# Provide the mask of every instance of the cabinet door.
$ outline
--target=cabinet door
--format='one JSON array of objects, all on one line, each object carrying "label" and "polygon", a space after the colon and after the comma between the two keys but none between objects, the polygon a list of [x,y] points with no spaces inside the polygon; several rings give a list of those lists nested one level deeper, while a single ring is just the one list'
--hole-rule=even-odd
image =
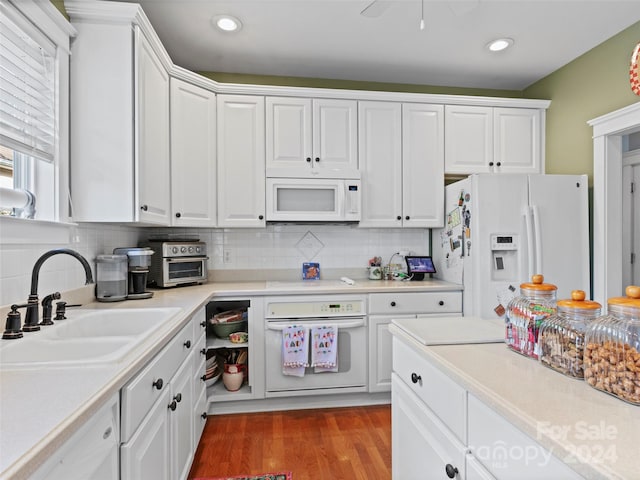
[{"label": "cabinet door", "polygon": [[467,453],[466,458],[466,480],[495,480],[495,477],[488,472],[478,461],[473,455]]},{"label": "cabinet door", "polygon": [[[405,385],[394,373],[392,379],[392,479],[397,480],[413,479],[446,480],[450,478],[465,479],[465,448],[410,390]],[[447,476],[447,469],[458,473],[451,477]]]},{"label": "cabinet door", "polygon": [[171,469],[169,407],[171,396],[170,388],[166,388],[162,394],[130,440],[121,446],[121,480],[174,480]]},{"label": "cabinet door", "polygon": [[309,176],[312,168],[312,99],[298,98],[266,97],[266,162],[267,176],[277,177],[282,176]]},{"label": "cabinet door", "polygon": [[117,393],[112,399],[95,414],[57,451],[29,478],[33,480],[49,480],[53,479],[76,480],[119,480],[119,418],[120,406]]},{"label": "cabinet door", "polygon": [[402,125],[401,104],[389,102],[359,102],[358,125],[359,160],[362,189],[362,215],[359,226],[364,228],[377,227],[402,227]]},{"label": "cabinet door", "polygon": [[490,172],[493,160],[493,107],[449,105],[445,107],[445,174],[464,174]]},{"label": "cabinet door", "polygon": [[[468,400],[468,441],[470,452],[488,471],[498,479],[510,480],[515,478],[524,480],[545,478],[546,479],[578,480],[584,478],[573,470],[565,463],[549,451],[545,449],[536,441],[521,431],[474,396],[469,393]],[[577,460],[571,455],[567,455],[569,460]]]},{"label": "cabinet door", "polygon": [[392,316],[386,316],[370,315],[368,319],[369,325],[369,392],[376,392],[391,391],[392,357],[392,336],[388,328],[392,319],[405,318],[414,318],[416,315]]},{"label": "cabinet door", "polygon": [[194,352],[192,352],[176,373],[171,382],[171,398],[169,404],[170,431],[171,436],[170,447],[172,458],[172,478],[178,480],[186,480],[188,475],[196,448],[193,444],[193,431],[194,427],[193,410],[193,370]]},{"label": "cabinet door", "polygon": [[540,110],[519,108],[494,108],[494,153],[495,171],[505,173],[542,173],[541,116]]},{"label": "cabinet door", "polygon": [[218,118],[218,227],[265,227],[265,116],[264,97],[236,95],[219,95],[217,104]]},{"label": "cabinet door", "polygon": [[403,104],[402,134],[402,175],[403,179],[402,184],[403,226],[430,228],[444,226],[444,107],[440,105],[412,104]]},{"label": "cabinet door", "polygon": [[336,171],[340,171],[342,176],[354,179],[358,169],[357,144],[357,122],[358,102],[349,100],[313,99],[313,164],[314,174],[327,177],[336,177]]},{"label": "cabinet door", "polygon": [[212,227],[216,222],[216,98],[213,92],[172,77],[171,84],[171,221],[173,226]]},{"label": "cabinet door", "polygon": [[135,94],[137,99],[136,122],[136,129],[137,170],[135,174],[138,184],[137,200],[135,204],[138,209],[140,222],[165,225],[169,224],[170,201],[169,110],[169,76],[163,65],[153,51],[151,45],[136,26],[137,48],[137,78]]}]

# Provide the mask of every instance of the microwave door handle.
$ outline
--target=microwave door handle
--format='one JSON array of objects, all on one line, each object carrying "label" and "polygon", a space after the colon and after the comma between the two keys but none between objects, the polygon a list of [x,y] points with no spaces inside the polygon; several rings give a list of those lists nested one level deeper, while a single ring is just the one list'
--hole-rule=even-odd
[{"label": "microwave door handle", "polygon": [[310,328],[329,325],[333,325],[337,326],[338,330],[343,329],[347,329],[361,327],[365,325],[364,319],[347,322],[341,321],[332,321],[328,319],[327,323],[320,323],[306,324],[303,322],[295,322],[287,321],[286,323],[282,322],[271,322],[267,321],[267,329],[275,331],[282,331],[288,327],[293,325],[300,326],[304,326]]}]

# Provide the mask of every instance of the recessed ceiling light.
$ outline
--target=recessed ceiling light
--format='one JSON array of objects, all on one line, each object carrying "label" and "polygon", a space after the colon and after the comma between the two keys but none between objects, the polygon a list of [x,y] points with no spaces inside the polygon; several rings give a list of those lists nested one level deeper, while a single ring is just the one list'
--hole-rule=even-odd
[{"label": "recessed ceiling light", "polygon": [[500,38],[493,41],[486,45],[488,49],[493,52],[497,52],[502,51],[510,47],[514,42],[514,40],[510,38]]},{"label": "recessed ceiling light", "polygon": [[220,15],[212,17],[212,21],[213,25],[219,29],[225,32],[237,32],[242,28],[242,24],[239,19],[230,15]]}]

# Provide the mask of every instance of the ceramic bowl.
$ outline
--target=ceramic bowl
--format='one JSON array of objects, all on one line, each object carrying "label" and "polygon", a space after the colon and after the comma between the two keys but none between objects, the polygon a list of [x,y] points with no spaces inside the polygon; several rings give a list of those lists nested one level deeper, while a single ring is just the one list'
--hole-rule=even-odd
[{"label": "ceramic bowl", "polygon": [[229,340],[233,343],[239,344],[242,343],[247,343],[248,341],[248,333],[246,332],[234,332],[229,335]]}]

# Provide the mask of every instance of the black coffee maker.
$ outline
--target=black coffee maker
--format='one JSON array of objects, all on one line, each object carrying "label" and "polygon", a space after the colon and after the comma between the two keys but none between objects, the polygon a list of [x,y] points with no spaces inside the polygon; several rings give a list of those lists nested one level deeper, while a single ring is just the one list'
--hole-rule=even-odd
[{"label": "black coffee maker", "polygon": [[153,292],[147,291],[147,279],[151,262],[151,257],[155,252],[150,248],[142,247],[129,247],[125,248],[114,248],[113,255],[127,255],[128,259],[128,290],[127,299],[144,299],[153,297]]}]

